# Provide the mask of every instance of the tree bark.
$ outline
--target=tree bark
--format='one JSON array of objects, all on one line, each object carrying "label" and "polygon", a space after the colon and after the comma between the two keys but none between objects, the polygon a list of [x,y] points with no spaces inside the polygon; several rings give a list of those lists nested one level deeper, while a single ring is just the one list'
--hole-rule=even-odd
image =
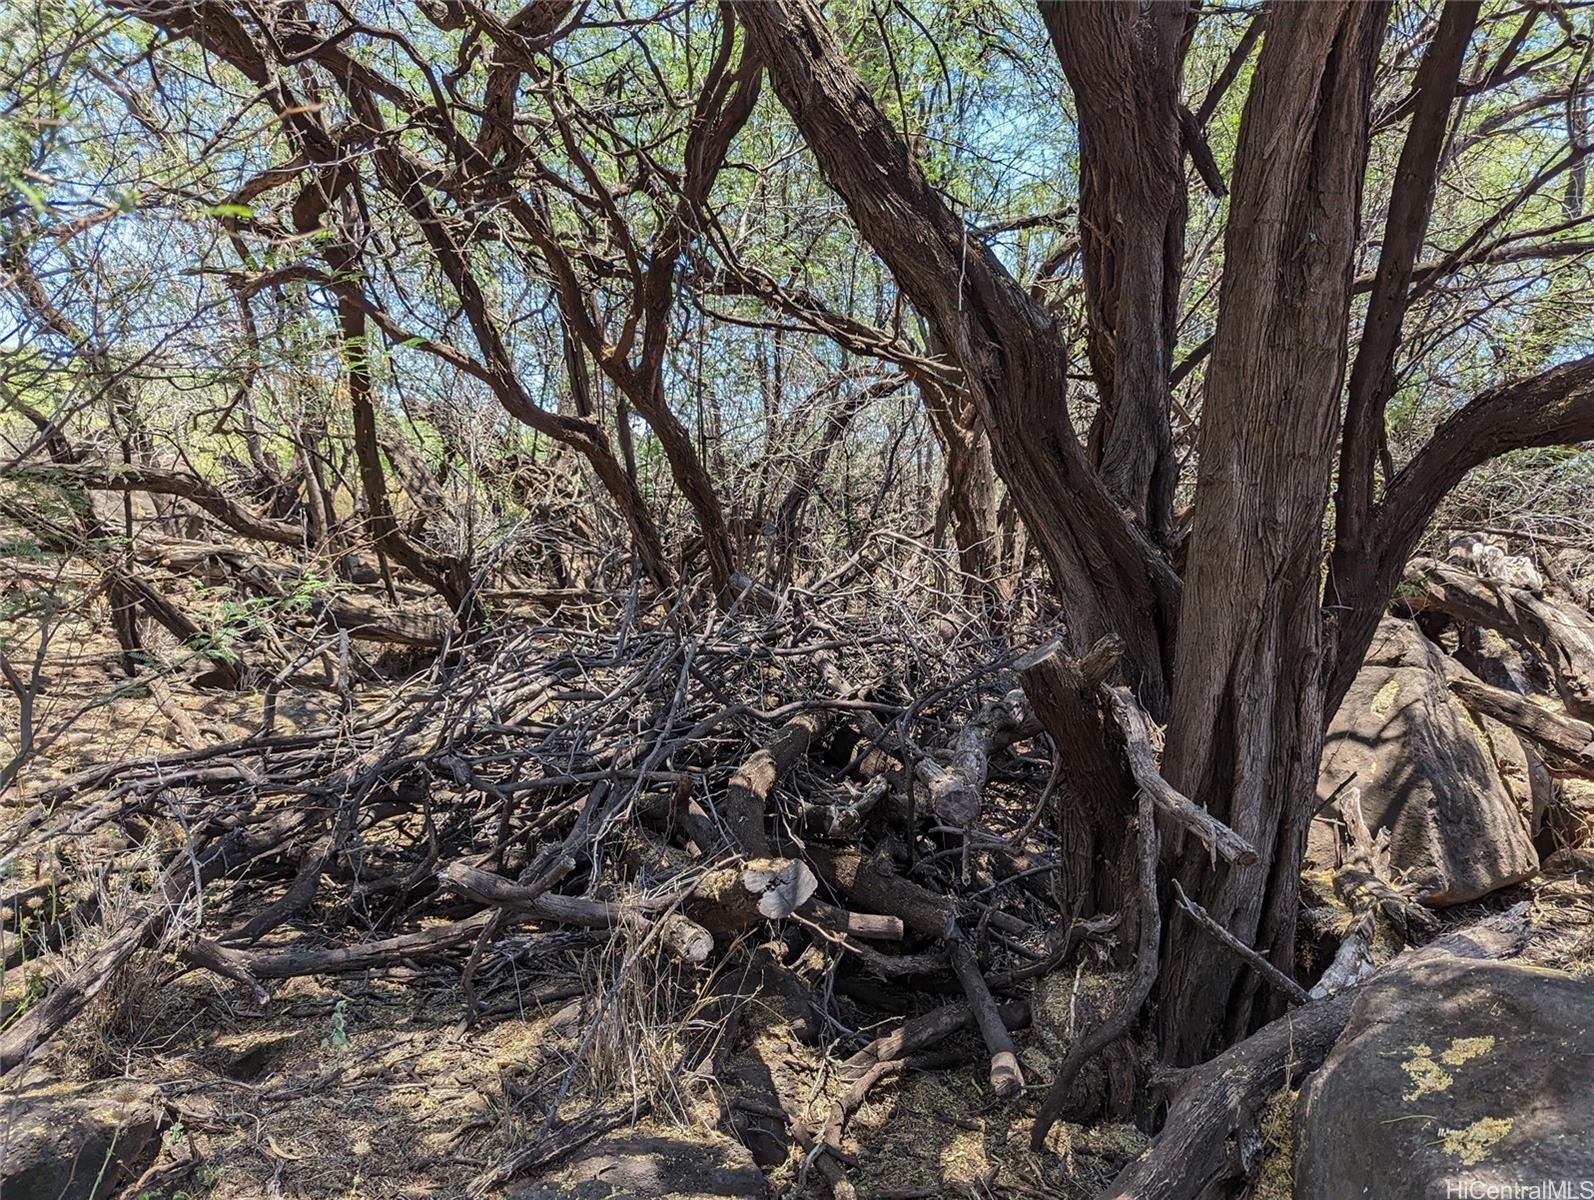
[{"label": "tree bark", "polygon": [[1362,334],[1350,378],[1335,505],[1335,568],[1341,570],[1345,559],[1363,553],[1362,538],[1374,502],[1374,469],[1386,453],[1385,411],[1396,387],[1395,362],[1404,319],[1410,301],[1412,276],[1426,235],[1465,53],[1481,7],[1472,0],[1453,0],[1444,6],[1436,33],[1417,72],[1411,124],[1402,149]]},{"label": "tree bark", "polygon": [[[1324,720],[1320,660],[1319,563],[1342,380],[1354,253],[1370,122],[1370,92],[1387,6],[1321,2],[1274,9],[1241,126],[1219,310],[1202,429],[1195,507],[1163,771],[1169,782],[1256,847],[1258,862],[1213,870],[1203,847],[1186,845],[1176,871],[1187,892],[1230,932],[1291,974],[1299,870],[1315,787]],[[1159,1010],[1164,1056],[1179,1064],[1204,1060],[1252,1023],[1257,980],[1237,964],[1204,953],[1187,916],[1168,922]]]},{"label": "tree bark", "polygon": [[[1594,359],[1591,355],[1488,390],[1473,399],[1444,421],[1419,452],[1396,475],[1372,513],[1356,555],[1337,556],[1323,603],[1334,619],[1335,642],[1329,647],[1329,680],[1325,716],[1330,718],[1356,675],[1382,615],[1407,570],[1408,561],[1440,501],[1475,467],[1511,450],[1578,442],[1594,436]],[[1557,668],[1557,686],[1570,710],[1586,720],[1594,711],[1594,632],[1582,632],[1569,639],[1559,636],[1553,622],[1544,629],[1552,664],[1563,646],[1571,654]],[[1481,596],[1493,590],[1487,583],[1449,568],[1438,568],[1433,578],[1460,581],[1459,591],[1479,590]],[[1526,613],[1545,602],[1530,599],[1516,611]],[[1505,616],[1504,628],[1512,628],[1520,618]],[[1499,624],[1478,616],[1476,624]]]},{"label": "tree bark", "polygon": [[1066,411],[1066,365],[1057,320],[1018,284],[989,250],[952,214],[910,154],[904,140],[874,103],[813,0],[773,0],[736,6],[780,99],[815,154],[826,180],[840,194],[856,224],[960,370],[970,399],[991,440],[993,458],[1045,559],[1069,619],[1069,638],[1077,653],[1112,631],[1123,637],[1128,680],[1155,714],[1166,713],[1169,644],[1178,595],[1178,579],[1159,551],[1124,512],[1088,462]]},{"label": "tree bark", "polygon": [[1179,115],[1179,93],[1185,42],[1195,10],[1179,4],[1128,5],[1107,0],[1043,0],[1039,7],[1078,109],[1080,168],[1079,223],[1087,313],[1087,347],[1100,402],[1090,447],[1108,489],[1160,543],[1170,532],[1176,470],[1172,448],[1169,395],[1187,209]]}]

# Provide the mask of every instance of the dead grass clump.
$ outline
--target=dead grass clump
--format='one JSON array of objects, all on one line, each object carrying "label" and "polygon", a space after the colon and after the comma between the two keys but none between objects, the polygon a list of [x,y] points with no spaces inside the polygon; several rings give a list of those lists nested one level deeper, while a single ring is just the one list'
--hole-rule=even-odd
[{"label": "dead grass clump", "polygon": [[1252,1195],[1258,1200],[1290,1200],[1293,1190],[1294,1114],[1297,1092],[1286,1087],[1273,1094],[1262,1108],[1259,1125],[1263,1144],[1263,1157]]}]

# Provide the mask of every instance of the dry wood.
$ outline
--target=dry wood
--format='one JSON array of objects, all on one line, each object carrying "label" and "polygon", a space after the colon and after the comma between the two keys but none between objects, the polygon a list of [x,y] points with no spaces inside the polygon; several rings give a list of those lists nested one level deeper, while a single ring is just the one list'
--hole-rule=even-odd
[{"label": "dry wood", "polygon": [[[955,905],[948,899],[899,876],[886,864],[852,850],[839,850],[814,843],[805,848],[807,859],[826,883],[862,909],[900,918],[909,929],[937,939],[946,937],[956,919]],[[988,921],[992,928],[1016,936],[1028,935],[1031,928],[1026,922],[1000,910],[993,910]]]},{"label": "dry wood", "polygon": [[1054,772],[1059,775],[1054,819],[1059,832],[1061,873],[1052,883],[1063,901],[1085,912],[1121,911],[1131,902],[1137,885],[1127,864],[1126,832],[1131,822],[1136,787],[1120,745],[1122,737],[1107,712],[1099,688],[1118,668],[1123,651],[1120,640],[1104,636],[1078,659],[1060,651],[1060,642],[1018,663],[1024,690],[1053,745]]},{"label": "dry wood", "polygon": [[1529,739],[1543,751],[1549,764],[1563,772],[1594,778],[1594,724],[1563,715],[1530,698],[1471,678],[1453,676],[1447,680],[1449,688],[1469,709],[1507,725]]},{"label": "dry wood", "polygon": [[950,960],[967,997],[970,1011],[989,1052],[989,1081],[996,1097],[1009,1101],[1020,1095],[1024,1087],[1024,1077],[1016,1055],[1015,1047],[979,967],[966,935],[954,928],[947,938]]},{"label": "dry wood", "polygon": [[1214,856],[1239,865],[1248,865],[1257,862],[1257,852],[1243,837],[1211,815],[1169,784],[1158,767],[1156,750],[1152,742],[1150,721],[1127,688],[1103,685],[1102,692],[1125,739],[1125,751],[1136,783],[1154,802],[1159,812],[1180,827],[1195,835]]},{"label": "dry wood", "polygon": [[0,1075],[13,1070],[60,1030],[85,1007],[136,952],[155,943],[177,917],[191,886],[217,879],[282,844],[303,821],[299,814],[282,814],[272,820],[224,833],[209,844],[202,840],[172,857],[151,896],[46,996],[10,1024],[0,1036]]},{"label": "dry wood", "polygon": [[770,856],[771,845],[765,825],[772,790],[828,726],[830,715],[823,709],[799,714],[780,728],[765,746],[748,758],[733,775],[721,804],[721,814],[735,844],[751,857],[766,858]]},{"label": "dry wood", "polygon": [[1470,572],[1431,559],[1417,558],[1409,562],[1399,600],[1414,611],[1439,611],[1467,623],[1488,627],[1535,648],[1544,658],[1561,699],[1571,717],[1587,722],[1594,721],[1594,617],[1573,605],[1481,578]]},{"label": "dry wood", "polygon": [[136,491],[183,498],[195,504],[241,535],[260,541],[290,546],[302,546],[305,539],[303,526],[258,515],[205,481],[189,473],[151,465],[79,463],[54,463],[35,472],[44,481],[64,482],[82,488],[122,491]]},{"label": "dry wood", "polygon": [[240,950],[197,938],[180,948],[181,956],[195,965],[229,974],[244,981],[369,970],[413,958],[420,958],[465,944],[486,927],[494,914],[483,912],[462,920],[368,942],[328,948],[287,946],[264,949]]},{"label": "dry wood", "polygon": [[1308,993],[1299,983],[1284,974],[1254,950],[1247,946],[1214,920],[1203,908],[1188,897],[1178,880],[1173,880],[1173,886],[1180,905],[1204,930],[1228,951],[1238,957],[1277,991],[1296,1003],[1304,1003],[1308,998]]},{"label": "dry wood", "polygon": [[1371,947],[1378,918],[1384,916],[1401,937],[1409,937],[1411,928],[1426,929],[1436,925],[1435,917],[1398,884],[1391,867],[1388,830],[1380,830],[1376,837],[1368,830],[1361,810],[1359,789],[1350,785],[1336,798],[1344,843],[1343,861],[1333,876],[1333,889],[1351,914],[1334,959],[1309,992],[1314,999],[1333,994],[1367,977],[1375,968]]},{"label": "dry wood", "polygon": [[706,962],[713,950],[713,933],[673,908],[682,899],[681,895],[617,902],[558,895],[522,885],[456,861],[439,873],[439,884],[468,898],[540,920],[592,928],[625,928],[641,935],[657,924],[659,939],[674,957],[691,965]]},{"label": "dry wood", "polygon": [[1038,1153],[1043,1147],[1047,1135],[1063,1110],[1072,1083],[1085,1063],[1127,1032],[1152,992],[1157,976],[1162,921],[1157,897],[1156,872],[1160,841],[1157,832],[1151,793],[1143,789],[1139,796],[1137,821],[1141,848],[1139,862],[1138,949],[1133,971],[1113,1012],[1090,1031],[1074,1039],[1058,1068],[1031,1130],[1031,1149]]},{"label": "dry wood", "polygon": [[1417,903],[1409,889],[1401,885],[1390,862],[1389,831],[1381,829],[1376,836],[1369,831],[1361,810],[1359,788],[1348,787],[1337,802],[1346,844],[1343,862],[1334,875],[1333,885],[1336,893],[1353,914],[1379,912],[1392,921],[1404,936],[1410,925],[1429,929],[1437,922],[1432,913]]},{"label": "dry wood", "polygon": [[[846,1064],[854,1071],[863,1071],[878,1063],[902,1059],[945,1040],[974,1021],[973,1011],[965,1001],[942,1006],[906,1020],[893,1032],[876,1039],[852,1056]],[[1028,1023],[1030,1015],[1028,1003],[1020,1001],[998,1004],[998,1011],[1006,1029],[1020,1029]]]},{"label": "dry wood", "polygon": [[925,756],[916,762],[917,774],[928,790],[931,809],[944,824],[956,827],[971,827],[978,819],[982,808],[990,756],[998,747],[1033,735],[1040,730],[1021,690],[1014,689],[983,706],[973,720],[958,730],[951,744],[951,761],[945,768]]},{"label": "dry wood", "polygon": [[850,912],[816,899],[810,899],[797,911],[833,931],[857,937],[878,940],[900,941],[904,937],[905,927],[900,917]]}]

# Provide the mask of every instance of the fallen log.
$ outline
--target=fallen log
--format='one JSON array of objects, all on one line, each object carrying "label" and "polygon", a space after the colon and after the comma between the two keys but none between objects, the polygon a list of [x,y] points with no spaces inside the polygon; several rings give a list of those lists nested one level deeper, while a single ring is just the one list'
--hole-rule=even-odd
[{"label": "fallen log", "polygon": [[1488,580],[1469,572],[1425,557],[1410,561],[1398,599],[1413,612],[1437,611],[1470,624],[1485,626],[1535,648],[1544,657],[1557,692],[1570,715],[1580,720],[1594,722],[1594,617],[1579,607],[1539,596],[1527,590]]},{"label": "fallen log", "polygon": [[282,947],[242,950],[197,938],[180,947],[179,956],[188,962],[246,982],[270,978],[286,978],[367,970],[450,949],[469,941],[486,926],[494,914],[483,912],[462,920],[373,941],[338,947]]},{"label": "fallen log", "polygon": [[1015,1046],[980,970],[967,936],[955,928],[947,938],[950,961],[968,1000],[969,1008],[989,1054],[989,1079],[994,1095],[1008,1101],[1020,1095],[1024,1087],[1024,1077],[1016,1053]]},{"label": "fallen log", "polygon": [[795,860],[761,859],[740,866],[716,869],[702,876],[682,905],[689,916],[714,933],[739,931],[764,920],[778,920],[791,916],[810,900],[819,884],[806,864]]},{"label": "fallen log", "polygon": [[720,814],[735,845],[751,858],[771,857],[771,845],[765,824],[771,792],[828,726],[831,715],[825,710],[816,709],[798,714],[782,726],[766,745],[747,758],[732,776],[720,805]]},{"label": "fallen log", "polygon": [[1594,778],[1594,724],[1557,713],[1525,696],[1495,687],[1476,679],[1453,675],[1447,679],[1448,687],[1468,709],[1501,722],[1536,744],[1544,753],[1549,764],[1563,772]]},{"label": "fallen log", "polygon": [[[926,936],[943,940],[954,925],[958,913],[952,900],[897,875],[886,863],[852,850],[841,850],[811,842],[802,852],[828,886],[864,910],[900,918],[906,927]],[[988,923],[992,928],[1017,937],[1027,936],[1033,930],[1025,921],[999,910],[992,910]]]}]

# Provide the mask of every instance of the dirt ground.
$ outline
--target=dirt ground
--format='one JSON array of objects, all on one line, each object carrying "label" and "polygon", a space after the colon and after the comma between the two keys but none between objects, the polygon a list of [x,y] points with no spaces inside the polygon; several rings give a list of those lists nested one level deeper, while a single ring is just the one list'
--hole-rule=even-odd
[{"label": "dirt ground", "polygon": [[[626,1131],[625,1097],[659,1091],[688,1027],[679,1023],[681,996],[703,995],[706,983],[652,961],[621,972],[625,947],[588,932],[521,932],[501,937],[475,976],[479,1019],[468,1024],[461,951],[384,970],[274,981],[264,1005],[242,984],[180,966],[169,953],[140,955],[71,1028],[6,1084],[21,1089],[40,1081],[134,1081],[159,1088],[166,1124],[149,1183],[123,1193],[131,1200],[252,1200],[259,1197],[396,1199],[464,1197],[471,1181],[543,1132],[552,1107],[562,1122],[602,1119]],[[936,1196],[1089,1197],[1148,1144],[1132,1125],[1057,1126],[1045,1155],[1031,1155],[1024,1142],[1041,1086],[1016,1105],[994,1100],[974,1053],[966,1066],[909,1075],[876,1087],[848,1127],[849,1176],[862,1196],[891,1200]],[[243,737],[258,728],[263,696],[198,690],[181,668],[158,693],[129,686],[93,608],[57,632],[37,727],[60,734],[0,805],[0,836],[27,811],[31,792],[91,763]],[[5,861],[4,894],[17,895],[53,877],[62,883],[52,902],[104,914],[138,890],[140,880],[96,869],[126,849],[102,828],[44,862]],[[1594,970],[1594,909],[1584,888],[1564,881],[1540,881],[1498,901],[1533,898],[1546,926],[1529,957],[1586,974]],[[1063,971],[1047,979],[1033,1000],[1034,1026],[1019,1042],[1030,1083],[1046,1080],[1058,1047],[1104,983],[1100,976]],[[636,1112],[636,1132],[701,1149],[724,1144],[716,1086],[686,1081],[650,1112]],[[846,1090],[836,1059],[773,1026],[766,1057],[808,1083],[808,1115],[818,1122]],[[92,950],[100,923],[90,920],[62,953],[15,964],[0,973],[0,1004],[10,1020],[42,994],[42,980]],[[316,726],[337,715],[336,689],[306,685],[284,692],[278,709],[282,729]],[[593,1195],[567,1155],[546,1171],[491,1189],[491,1196]],[[1259,1195],[1276,1195],[1288,1171],[1287,1120],[1265,1124],[1270,1154]],[[798,1154],[772,1173],[775,1195],[815,1189]],[[356,703],[377,706],[387,697],[375,663]],[[29,631],[12,623],[7,648],[13,662],[29,657]],[[47,914],[25,909],[4,913],[8,931]],[[15,738],[15,713],[6,717],[4,737]],[[216,888],[206,902],[225,904],[225,888]],[[315,929],[314,913],[291,936]]]}]

